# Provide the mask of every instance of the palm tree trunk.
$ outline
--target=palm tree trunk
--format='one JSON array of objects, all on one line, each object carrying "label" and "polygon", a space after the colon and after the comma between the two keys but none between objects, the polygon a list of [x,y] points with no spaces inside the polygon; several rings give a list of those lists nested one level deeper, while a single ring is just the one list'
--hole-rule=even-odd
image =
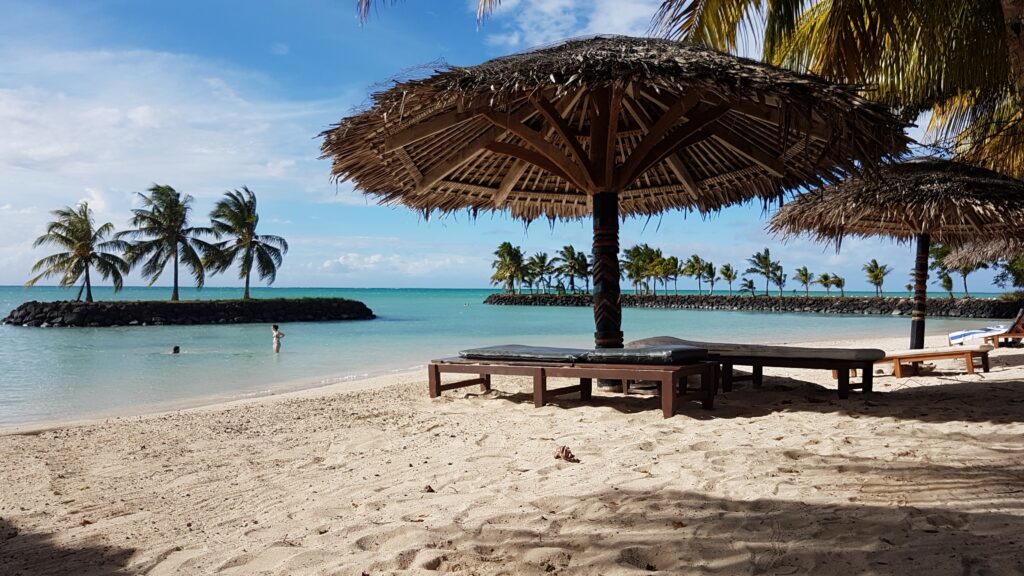
[{"label": "palm tree trunk", "polygon": [[178,248],[176,244],[174,247],[173,262],[173,284],[171,301],[179,301],[179,292],[178,285],[179,281],[178,258]]},{"label": "palm tree trunk", "polygon": [[767,274],[766,277],[766,282],[765,295],[768,296],[769,294],[770,278]]},{"label": "palm tree trunk", "polygon": [[917,243],[915,265],[915,290],[912,313],[910,349],[923,349],[924,345],[925,320],[928,271],[927,265],[929,256],[928,252],[930,241],[929,235],[923,233],[917,237]]},{"label": "palm tree trunk", "polygon": [[91,290],[91,286],[90,273],[89,267],[87,264],[85,271],[86,303],[93,303],[93,298]]},{"label": "palm tree trunk", "polygon": [[962,279],[965,296],[965,298],[970,296],[968,291],[967,282],[967,274],[962,274]]},{"label": "palm tree trunk", "polygon": [[244,288],[243,296],[243,300],[250,300],[250,285],[251,269],[246,271],[245,281]]},{"label": "palm tree trunk", "polygon": [[1018,90],[1024,88],[1024,0],[1000,0],[1006,34],[1008,56]]}]

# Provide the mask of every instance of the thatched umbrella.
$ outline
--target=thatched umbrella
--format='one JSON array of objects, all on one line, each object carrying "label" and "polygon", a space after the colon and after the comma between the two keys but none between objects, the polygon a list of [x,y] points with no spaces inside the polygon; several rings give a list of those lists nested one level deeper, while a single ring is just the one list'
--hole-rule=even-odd
[{"label": "thatched umbrella", "polygon": [[1024,255],[1024,239],[1014,238],[1003,238],[981,242],[974,242],[957,247],[942,260],[946,267],[953,269],[972,268],[977,265],[1003,259],[1012,259]]},{"label": "thatched umbrella", "polygon": [[826,81],[700,47],[662,40],[622,37],[595,37],[501,58],[473,67],[448,67],[422,80],[401,81],[373,96],[373,106],[323,133],[322,156],[332,159],[332,176],[339,181],[349,180],[384,204],[401,204],[425,213],[508,211],[520,220],[594,218],[594,307],[597,347],[622,347],[617,227],[621,216],[654,214],[671,209],[709,211],[755,198],[776,199],[787,189],[835,180],[851,169],[905,150],[903,126],[885,109]]},{"label": "thatched umbrella", "polygon": [[820,241],[840,243],[844,236],[889,236],[901,241],[916,240],[915,291],[911,332],[911,349],[923,348],[929,249],[932,239],[957,247],[976,240],[1021,237],[1024,218],[1024,184],[991,171],[959,162],[935,158],[921,158],[901,163],[888,165],[869,175],[853,178],[803,194],[780,209],[769,224],[769,230],[788,236],[807,234]]}]

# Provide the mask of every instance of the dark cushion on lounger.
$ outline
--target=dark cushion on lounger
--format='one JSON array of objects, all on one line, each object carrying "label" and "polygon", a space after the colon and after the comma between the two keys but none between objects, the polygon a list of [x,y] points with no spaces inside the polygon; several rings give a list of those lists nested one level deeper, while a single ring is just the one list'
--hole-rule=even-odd
[{"label": "dark cushion on lounger", "polygon": [[686,345],[661,345],[644,347],[615,349],[596,349],[585,354],[584,361],[591,363],[627,364],[688,364],[705,360],[708,356],[708,351],[702,348]]},{"label": "dark cushion on lounger", "polygon": [[503,361],[565,362],[573,363],[581,360],[589,351],[584,349],[532,346],[510,344],[480,348],[469,349],[460,351],[458,356],[468,359]]},{"label": "dark cushion on lounger", "polygon": [[861,361],[872,362],[882,359],[885,355],[884,350],[867,348],[819,348],[745,344],[690,341],[668,336],[660,336],[630,342],[625,345],[627,349],[635,347],[641,348],[653,346],[676,345],[680,344],[706,348],[713,357],[725,360],[732,358],[757,358],[765,360],[765,365],[770,365],[771,359],[799,359],[833,361]]}]

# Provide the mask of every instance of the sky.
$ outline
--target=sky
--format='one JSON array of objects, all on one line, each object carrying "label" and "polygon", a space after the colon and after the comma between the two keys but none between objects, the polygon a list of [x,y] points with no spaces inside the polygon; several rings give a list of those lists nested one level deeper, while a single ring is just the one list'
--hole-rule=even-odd
[{"label": "sky", "polygon": [[[274,286],[295,287],[488,287],[494,248],[505,240],[522,247],[525,253],[554,253],[567,243],[590,252],[591,222],[524,224],[501,215],[471,219],[462,214],[428,221],[404,208],[378,206],[349,185],[332,183],[327,160],[319,160],[319,133],[366,104],[368,95],[394,78],[425,75],[441,64],[468,65],[571,37],[601,33],[645,35],[661,0],[504,0],[499,10],[480,26],[475,19],[476,0],[382,0],[365,25],[358,22],[354,0],[266,0],[242,3],[231,0],[75,0],[0,0],[0,183],[0,285],[20,285],[29,278],[32,264],[49,252],[31,244],[43,232],[52,210],[87,201],[100,221],[125,230],[139,193],[158,183],[195,197],[193,218],[200,226],[221,194],[246,186],[257,194],[261,218],[258,233],[283,235],[291,246]],[[914,247],[880,239],[844,241],[841,251],[805,240],[779,241],[763,231],[771,211],[755,204],[728,208],[711,217],[674,211],[653,219],[629,219],[621,227],[621,247],[645,242],[681,259],[697,253],[706,260],[745,269],[749,255],[768,246],[790,275],[798,266],[845,276],[849,290],[869,290],[861,268],[872,257],[893,267],[885,288],[899,291],[909,280]],[[991,271],[971,276],[972,290],[991,291]],[[232,273],[208,278],[207,286],[234,286],[239,282]],[[139,286],[146,282],[134,271],[125,283]],[[680,288],[695,288],[695,281],[680,279]],[[169,284],[170,270],[156,284]]]}]

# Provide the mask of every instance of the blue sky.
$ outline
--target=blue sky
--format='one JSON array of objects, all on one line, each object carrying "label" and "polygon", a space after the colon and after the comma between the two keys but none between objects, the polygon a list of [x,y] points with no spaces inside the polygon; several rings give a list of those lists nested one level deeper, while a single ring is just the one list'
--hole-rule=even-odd
[{"label": "blue sky", "polygon": [[[482,26],[476,25],[474,0],[410,0],[393,7],[385,0],[365,25],[358,24],[353,0],[328,0],[239,2],[223,0],[132,1],[121,0],[61,2],[0,0],[0,199],[0,284],[22,284],[45,249],[30,248],[54,209],[87,199],[101,221],[124,228],[137,193],[158,182],[195,196],[195,217],[202,221],[222,192],[246,185],[260,197],[261,233],[284,235],[292,246],[275,285],[343,287],[487,287],[493,248],[509,239],[527,252],[554,251],[568,243],[589,251],[590,222],[523,225],[500,215],[473,221],[464,216],[426,221],[404,209],[375,206],[350,186],[330,183],[328,162],[319,160],[319,133],[364,103],[374,87],[401,74],[421,74],[437,61],[465,65],[568,37],[598,33],[644,34],[660,0],[509,0]],[[894,267],[886,288],[902,289],[912,264],[912,248],[884,240],[846,241],[839,256],[833,249],[801,240],[783,244],[764,233],[765,214],[760,205],[730,207],[711,219],[676,212],[651,220],[629,220],[622,227],[622,247],[645,241],[681,258],[696,253],[714,262],[743,267],[750,254],[768,245],[790,273],[799,266],[846,276],[849,289],[867,289],[860,267],[872,257]],[[971,276],[971,289],[990,290],[990,271]],[[229,275],[211,278],[209,285],[236,285],[238,280]],[[143,283],[134,273],[129,284]]]}]

